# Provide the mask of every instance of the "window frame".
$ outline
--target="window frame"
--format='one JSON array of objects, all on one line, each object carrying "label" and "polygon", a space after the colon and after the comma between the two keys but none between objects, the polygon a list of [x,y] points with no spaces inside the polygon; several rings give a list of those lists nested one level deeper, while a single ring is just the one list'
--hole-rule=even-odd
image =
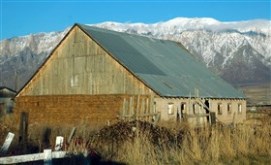
[{"label": "window frame", "polygon": [[196,116],[197,112],[196,108],[197,110],[196,103],[193,103],[192,106],[192,110],[194,116],[195,114]]},{"label": "window frame", "polygon": [[217,114],[219,115],[223,115],[223,108],[222,103],[218,103],[217,106]]},{"label": "window frame", "polygon": [[229,103],[227,105],[227,114],[230,115],[232,114],[232,105],[233,104]]},{"label": "window frame", "polygon": [[174,113],[174,103],[170,102],[167,104],[167,111],[168,115],[173,115]]},{"label": "window frame", "polygon": [[237,112],[238,114],[242,114],[242,104],[240,103],[238,103],[238,107]]}]

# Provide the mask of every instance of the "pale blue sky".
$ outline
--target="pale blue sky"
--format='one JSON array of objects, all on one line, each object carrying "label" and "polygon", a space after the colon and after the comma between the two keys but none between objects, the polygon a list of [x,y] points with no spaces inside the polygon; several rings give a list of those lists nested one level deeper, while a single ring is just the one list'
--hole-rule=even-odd
[{"label": "pale blue sky", "polygon": [[151,23],[168,20],[177,17],[209,17],[214,18],[220,21],[236,21],[256,19],[266,19],[270,20],[270,0],[204,0],[191,0],[147,1],[137,0],[131,1],[115,1],[111,0],[105,1],[95,1],[85,0],[81,1],[69,0],[62,1],[56,0],[0,0],[1,2],[0,40],[16,36],[20,36],[40,32],[60,31],[65,29],[66,27],[71,26],[75,23],[92,24],[106,21],[129,22],[136,22]]}]

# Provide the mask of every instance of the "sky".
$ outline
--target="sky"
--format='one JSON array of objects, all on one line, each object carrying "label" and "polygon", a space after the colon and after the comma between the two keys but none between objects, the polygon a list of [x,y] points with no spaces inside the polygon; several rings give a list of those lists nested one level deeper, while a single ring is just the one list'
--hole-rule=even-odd
[{"label": "sky", "polygon": [[271,15],[270,6],[270,0],[170,0],[166,1],[158,0],[103,0],[100,1],[82,0],[5,0],[0,0],[0,13],[1,17],[0,24],[0,40],[18,36],[26,35],[41,32],[61,31],[75,23],[92,24],[108,21],[113,21],[125,23],[133,23],[137,22],[148,23],[152,23],[164,21],[178,17],[198,18],[203,17],[208,17],[216,19],[220,21],[239,21],[259,19],[265,19],[270,20]]}]

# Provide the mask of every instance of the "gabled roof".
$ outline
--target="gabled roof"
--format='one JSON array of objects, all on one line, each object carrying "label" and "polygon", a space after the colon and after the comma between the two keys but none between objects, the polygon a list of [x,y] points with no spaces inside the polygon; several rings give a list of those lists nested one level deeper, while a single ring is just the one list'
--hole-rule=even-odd
[{"label": "gabled roof", "polygon": [[4,86],[0,86],[0,97],[14,97],[15,96],[17,92],[16,91]]},{"label": "gabled roof", "polygon": [[235,89],[229,84],[208,70],[204,64],[196,60],[181,44],[171,41],[161,40],[130,34],[117,32],[90,26],[79,24],[75,24],[80,28],[89,36],[93,39],[122,65],[149,87],[162,97],[196,97],[194,90],[198,90],[199,97],[210,98],[244,98],[243,94]]}]

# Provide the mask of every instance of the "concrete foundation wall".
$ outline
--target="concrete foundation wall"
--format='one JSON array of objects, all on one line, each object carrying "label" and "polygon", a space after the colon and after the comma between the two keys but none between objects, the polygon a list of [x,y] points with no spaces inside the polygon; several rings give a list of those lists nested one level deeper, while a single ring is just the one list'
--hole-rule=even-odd
[{"label": "concrete foundation wall", "polygon": [[[193,125],[200,125],[209,123],[210,121],[206,115],[209,113],[203,105],[207,101],[203,99],[199,99],[191,98],[192,99],[184,98],[156,98],[155,100],[156,104],[155,109],[156,111],[161,113],[161,120],[168,121],[176,121],[178,122],[187,121]],[[246,118],[246,100],[230,99],[208,99],[209,105],[209,109],[211,112],[215,112],[217,120],[218,121],[226,124],[243,122]],[[218,113],[218,106],[219,106],[220,110]],[[230,107],[228,111],[228,103]],[[237,110],[241,107],[241,111]]]},{"label": "concrete foundation wall", "polygon": [[[211,111],[215,112],[218,120],[225,123],[230,123],[234,122],[238,123],[243,122],[246,118],[246,101],[244,100],[230,100],[224,99],[218,100],[220,99],[210,100],[210,107]],[[219,113],[218,107],[220,105],[221,110]],[[230,107],[228,110],[228,105],[230,105]],[[239,112],[239,108],[241,108],[240,110]]]}]

